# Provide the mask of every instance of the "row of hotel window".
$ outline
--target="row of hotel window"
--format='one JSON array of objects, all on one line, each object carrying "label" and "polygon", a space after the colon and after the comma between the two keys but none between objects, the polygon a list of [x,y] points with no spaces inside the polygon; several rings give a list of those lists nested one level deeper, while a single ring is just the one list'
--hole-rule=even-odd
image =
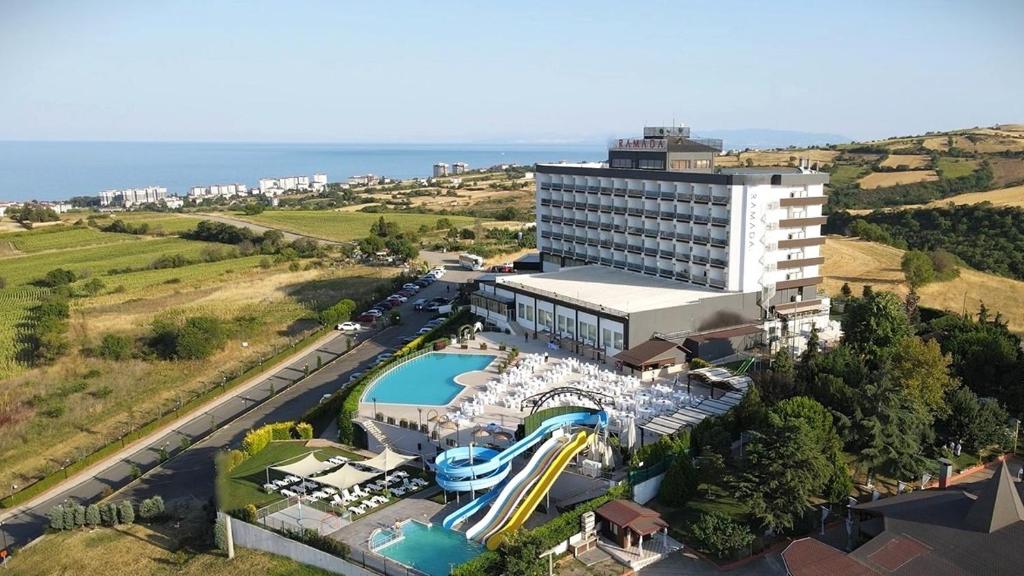
[{"label": "row of hotel window", "polygon": [[[665,161],[661,159],[639,159],[634,167],[634,160],[630,158],[613,158],[611,162],[611,167],[621,169],[631,169],[636,168],[650,170],[665,170]],[[709,169],[711,166],[711,160],[671,160],[669,168],[673,171],[684,171],[694,169]]]},{"label": "row of hotel window", "polygon": [[[533,307],[521,302],[518,305],[518,318],[528,323],[533,323],[536,317],[536,325],[538,330],[546,330],[552,333],[572,339],[576,339],[575,328],[575,321],[573,317],[557,314],[556,318],[551,311],[540,309],[536,310],[536,315]],[[622,333],[606,328],[602,329],[602,339],[598,344],[598,330],[597,325],[583,321],[579,321],[579,340],[589,345],[607,348],[623,349],[624,338]]]}]

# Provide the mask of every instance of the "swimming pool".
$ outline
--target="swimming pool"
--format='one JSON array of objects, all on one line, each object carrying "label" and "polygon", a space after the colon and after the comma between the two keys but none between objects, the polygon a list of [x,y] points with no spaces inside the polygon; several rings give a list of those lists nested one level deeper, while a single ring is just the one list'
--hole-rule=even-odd
[{"label": "swimming pool", "polygon": [[373,383],[363,395],[362,402],[391,403],[442,406],[448,404],[464,387],[455,382],[455,377],[466,372],[482,370],[488,366],[495,357],[491,355],[473,354],[455,354],[432,352],[407,362],[387,372]]},{"label": "swimming pool", "polygon": [[[376,550],[379,554],[432,576],[447,576],[452,566],[463,563],[479,555],[483,550],[481,545],[468,539],[461,533],[446,529],[440,526],[428,526],[415,521],[406,521],[401,528],[403,537]],[[382,538],[394,537],[393,533],[377,533]]]}]

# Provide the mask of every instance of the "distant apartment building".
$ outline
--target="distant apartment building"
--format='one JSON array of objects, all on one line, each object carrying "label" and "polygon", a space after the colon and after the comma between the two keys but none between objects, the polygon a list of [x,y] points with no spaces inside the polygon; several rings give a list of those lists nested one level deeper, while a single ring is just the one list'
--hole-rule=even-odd
[{"label": "distant apartment building", "polygon": [[167,189],[163,187],[151,186],[143,188],[116,189],[106,190],[99,193],[100,205],[104,207],[123,207],[128,208],[149,203],[161,203],[167,196]]},{"label": "distant apartment building", "polygon": [[350,186],[365,186],[378,183],[381,179],[381,178],[372,174],[367,174],[363,175],[350,176],[346,183]]},{"label": "distant apartment building", "polygon": [[812,327],[822,330],[829,326],[829,299],[817,291],[822,282],[822,235],[825,175],[808,169],[724,170],[715,174],[714,159],[721,148],[721,141],[690,139],[687,127],[646,127],[643,138],[622,138],[610,142],[607,162],[584,164],[540,164],[535,171],[538,245],[544,273],[499,278],[476,299],[490,320],[512,322],[532,330],[575,339],[612,355],[653,338],[675,340],[691,352],[728,349],[732,354],[753,343],[800,349]]},{"label": "distant apartment building", "polygon": [[451,167],[451,174],[457,175],[466,173],[469,169],[469,165],[464,162],[454,162]]},{"label": "distant apartment building", "polygon": [[172,209],[176,209],[180,208],[184,206],[184,199],[178,196],[169,196],[164,199],[164,203],[167,208]]},{"label": "distant apartment building", "polygon": [[312,177],[306,176],[291,176],[279,178],[264,178],[259,180],[258,187],[260,193],[270,197],[279,195],[289,190],[306,191],[318,191],[323,189],[327,183],[327,175],[322,173],[316,173]]},{"label": "distant apartment building", "polygon": [[189,200],[198,201],[207,198],[225,197],[230,198],[230,197],[246,195],[249,191],[248,187],[243,184],[236,183],[232,184],[224,184],[204,186],[195,186],[190,189],[188,196]]},{"label": "distant apartment building", "polygon": [[436,178],[448,176],[449,172],[449,165],[445,163],[435,163],[433,166],[432,176]]}]

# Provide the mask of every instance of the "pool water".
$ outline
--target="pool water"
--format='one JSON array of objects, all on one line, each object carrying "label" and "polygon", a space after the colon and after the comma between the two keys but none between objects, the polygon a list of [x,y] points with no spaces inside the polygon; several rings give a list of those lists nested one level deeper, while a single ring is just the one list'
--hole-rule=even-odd
[{"label": "pool water", "polygon": [[362,402],[370,402],[389,403],[442,406],[448,404],[464,387],[455,382],[454,378],[462,373],[485,369],[495,356],[476,354],[451,354],[432,352],[409,361],[383,375],[363,394]]},{"label": "pool water", "polygon": [[466,538],[464,534],[446,529],[440,526],[428,526],[412,520],[402,525],[403,538],[378,550],[377,553],[432,576],[446,576],[450,574],[450,567],[466,562],[483,552],[483,546]]}]

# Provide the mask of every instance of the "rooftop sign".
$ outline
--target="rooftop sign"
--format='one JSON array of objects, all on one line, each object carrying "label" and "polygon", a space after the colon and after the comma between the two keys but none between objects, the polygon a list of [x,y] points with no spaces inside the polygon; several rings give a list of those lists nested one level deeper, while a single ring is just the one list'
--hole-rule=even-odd
[{"label": "rooftop sign", "polygon": [[610,148],[612,150],[649,151],[667,151],[667,141],[663,139],[620,138],[612,141]]}]

